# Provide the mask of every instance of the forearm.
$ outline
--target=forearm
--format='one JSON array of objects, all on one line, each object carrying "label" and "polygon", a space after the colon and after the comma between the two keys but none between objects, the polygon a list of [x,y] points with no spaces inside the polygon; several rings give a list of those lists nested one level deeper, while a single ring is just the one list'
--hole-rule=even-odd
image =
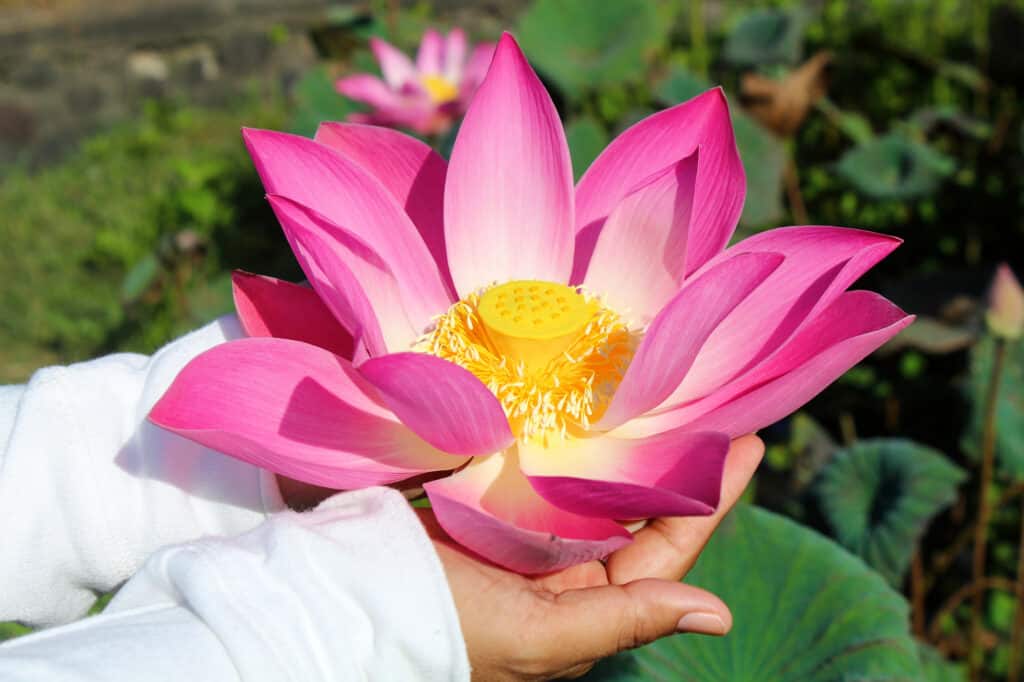
[{"label": "forearm", "polygon": [[379,488],[338,495],[307,514],[285,512],[236,539],[210,539],[159,551],[122,590],[102,616],[0,645],[0,679],[95,680],[145,679],[149,682],[186,679],[190,682],[288,680],[469,680],[469,670],[458,620],[441,564],[418,520],[399,493]]}]

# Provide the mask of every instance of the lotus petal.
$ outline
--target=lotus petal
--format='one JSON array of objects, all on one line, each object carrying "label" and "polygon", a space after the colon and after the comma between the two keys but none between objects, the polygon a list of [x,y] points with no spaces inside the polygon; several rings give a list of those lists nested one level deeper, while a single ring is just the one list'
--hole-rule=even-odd
[{"label": "lotus petal", "polygon": [[369,360],[360,366],[361,375],[378,389],[385,404],[410,428],[433,446],[452,454],[471,455],[487,454],[508,447],[514,440],[508,421],[497,398],[470,372],[443,359],[420,353],[396,353]]},{"label": "lotus petal", "polygon": [[403,208],[415,225],[434,259],[443,278],[450,287],[444,236],[443,215],[443,198],[447,163],[440,155],[420,140],[388,128],[347,123],[325,122],[320,125],[314,139],[353,160],[383,185]]},{"label": "lotus petal", "polygon": [[465,117],[451,154],[445,192],[445,230],[449,267],[458,292],[462,297],[490,283],[524,279],[567,282],[572,262],[573,189],[571,163],[563,129],[552,100],[511,36],[506,33],[501,39],[490,68]]},{"label": "lotus petal", "polygon": [[554,505],[580,515],[619,519],[641,519],[666,516],[705,515],[713,513],[718,504],[724,463],[730,444],[729,438],[723,433],[675,430],[640,439],[626,439],[604,436],[574,439],[559,447],[545,448],[525,444],[520,447],[521,466],[534,489]]},{"label": "lotus petal", "polygon": [[446,532],[460,544],[496,564],[521,573],[534,574],[556,571],[586,561],[602,558],[631,541],[631,534],[614,521],[579,516],[555,507],[536,493],[519,469],[515,449],[476,459],[466,468],[449,477],[428,482],[424,486],[437,519]]},{"label": "lotus petal", "polygon": [[613,209],[601,231],[583,283],[588,290],[600,295],[606,304],[643,324],[647,324],[679,290],[686,273],[686,252],[698,159],[695,152],[643,181]]},{"label": "lotus petal", "polygon": [[740,242],[712,260],[706,267],[712,267],[738,253],[753,252],[782,253],[786,259],[760,288],[723,321],[708,340],[685,379],[665,402],[665,407],[683,404],[708,394],[756,365],[778,350],[800,328],[831,303],[859,277],[899,245],[900,240],[884,235],[859,230],[822,226],[780,228],[761,233]]},{"label": "lotus petal", "polygon": [[737,254],[690,281],[654,319],[638,348],[607,410],[594,428],[611,429],[656,407],[672,393],[689,371],[701,348],[720,323],[779,267],[783,259],[782,255],[767,253]]},{"label": "lotus petal", "polygon": [[690,155],[699,147],[700,153],[688,239],[686,263],[688,272],[694,271],[725,247],[733,233],[741,212],[746,191],[745,176],[737,149],[724,93],[718,87],[677,106],[649,116],[620,134],[597,158],[579,181],[576,194],[576,247],[572,281],[581,282],[606,219],[618,204],[642,180]]},{"label": "lotus petal", "polygon": [[321,347],[343,357],[352,358],[354,343],[352,335],[338,321],[313,289],[270,277],[237,271],[232,274],[233,296],[237,313],[245,331],[250,337],[274,337],[301,341]]},{"label": "lotus petal", "polygon": [[356,488],[389,483],[425,473],[459,467],[466,459],[441,452],[418,437],[381,404],[376,391],[347,360],[315,346],[287,339],[249,338],[219,345],[193,359],[181,372],[148,416],[154,423],[206,446],[253,464],[299,480],[336,489]]}]

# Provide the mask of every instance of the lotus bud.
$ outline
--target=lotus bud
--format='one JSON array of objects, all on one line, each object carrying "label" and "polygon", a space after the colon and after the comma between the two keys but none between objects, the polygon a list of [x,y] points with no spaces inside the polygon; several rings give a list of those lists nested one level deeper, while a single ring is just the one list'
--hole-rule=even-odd
[{"label": "lotus bud", "polygon": [[998,268],[990,290],[989,307],[986,313],[986,321],[991,332],[995,335],[1006,339],[1015,340],[1020,339],[1024,330],[1024,290],[1008,265],[1003,263]]}]

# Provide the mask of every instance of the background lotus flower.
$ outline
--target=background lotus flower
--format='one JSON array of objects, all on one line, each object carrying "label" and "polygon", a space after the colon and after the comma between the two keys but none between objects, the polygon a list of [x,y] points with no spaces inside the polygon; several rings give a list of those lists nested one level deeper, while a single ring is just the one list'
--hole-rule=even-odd
[{"label": "background lotus flower", "polygon": [[349,98],[366,103],[372,108],[370,113],[349,116],[353,122],[390,126],[406,127],[425,135],[439,134],[448,130],[456,119],[464,114],[469,103],[483,79],[494,51],[494,45],[490,43],[479,44],[470,53],[464,32],[456,27],[445,38],[432,29],[425,32],[419,48],[415,64],[406,55],[390,44],[378,38],[371,38],[370,46],[381,67],[384,80],[368,74],[358,74],[341,79],[336,84],[338,91]]},{"label": "background lotus flower", "polygon": [[455,540],[498,564],[524,573],[546,572],[607,555],[631,539],[621,521],[659,516],[709,514],[718,503],[722,465],[731,438],[757,430],[792,412],[912,320],[879,294],[845,289],[899,244],[895,238],[832,226],[769,230],[726,249],[743,205],[745,182],[724,97],[717,89],[644,119],[612,141],[574,188],[564,133],[552,101],[512,38],[505,34],[459,132],[449,164],[424,144],[392,130],[350,124],[324,123],[313,140],[270,131],[246,130],[245,139],[274,209],[313,289],[246,274],[235,276],[237,310],[251,338],[213,348],[187,366],[149,416],[154,422],[218,450],[296,479],[340,489],[388,483],[438,471],[441,477],[424,484],[438,520]]}]

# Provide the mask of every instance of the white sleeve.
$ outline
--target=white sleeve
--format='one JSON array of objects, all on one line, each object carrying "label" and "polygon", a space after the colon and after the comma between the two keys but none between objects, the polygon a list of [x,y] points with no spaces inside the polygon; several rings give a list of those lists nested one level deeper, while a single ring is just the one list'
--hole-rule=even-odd
[{"label": "white sleeve", "polygon": [[16,620],[37,626],[68,622],[82,616],[100,592],[108,591],[128,578],[156,548],[210,534],[237,534],[258,525],[268,513],[283,507],[273,475],[166,432],[145,420],[150,409],[190,358],[211,347],[242,334],[236,318],[226,317],[168,345],[150,358],[134,354],[118,354],[75,365],[39,370],[25,387],[0,387],[0,621]]},{"label": "white sleeve", "polygon": [[405,680],[442,681],[469,680],[470,670],[457,614],[439,558],[412,509],[398,492],[384,488],[374,488],[333,496],[311,513],[281,512],[249,533],[233,539],[207,539],[161,550],[150,558],[140,572],[125,585],[104,613],[71,625],[16,639],[0,646],[0,679],[6,681],[92,682],[112,680],[215,682],[314,682],[368,680]]}]

